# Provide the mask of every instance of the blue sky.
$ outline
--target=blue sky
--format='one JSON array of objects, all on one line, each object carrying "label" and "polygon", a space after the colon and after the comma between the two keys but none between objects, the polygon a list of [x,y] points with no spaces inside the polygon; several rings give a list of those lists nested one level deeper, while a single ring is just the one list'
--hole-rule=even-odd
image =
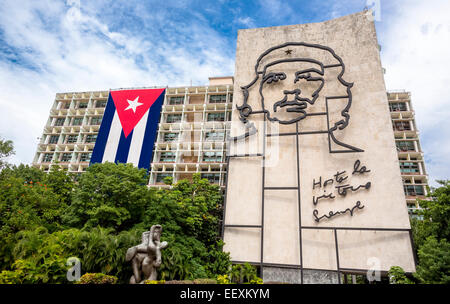
[{"label": "blue sky", "polygon": [[31,163],[36,150],[37,139],[41,134],[56,92],[100,90],[112,88],[163,85],[175,86],[208,84],[208,77],[234,74],[234,63],[237,29],[319,22],[362,11],[367,4],[375,3],[377,35],[381,48],[382,65],[386,68],[385,80],[388,89],[404,89],[411,92],[428,172],[431,181],[450,177],[450,123],[450,99],[448,92],[450,55],[450,1],[444,0],[323,0],[205,1],[189,0],[141,1],[29,0],[3,0],[0,9],[0,103],[2,107],[0,123],[0,136],[15,141],[16,155],[10,159],[15,163]]}]

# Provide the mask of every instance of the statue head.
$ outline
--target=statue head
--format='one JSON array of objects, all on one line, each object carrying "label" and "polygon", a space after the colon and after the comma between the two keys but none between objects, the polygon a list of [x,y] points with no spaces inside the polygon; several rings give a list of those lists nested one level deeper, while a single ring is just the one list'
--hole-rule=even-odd
[{"label": "statue head", "polygon": [[156,242],[155,241],[159,242],[160,240],[161,235],[162,231],[162,226],[160,225],[153,225],[150,230],[150,234],[152,239],[152,241]]}]

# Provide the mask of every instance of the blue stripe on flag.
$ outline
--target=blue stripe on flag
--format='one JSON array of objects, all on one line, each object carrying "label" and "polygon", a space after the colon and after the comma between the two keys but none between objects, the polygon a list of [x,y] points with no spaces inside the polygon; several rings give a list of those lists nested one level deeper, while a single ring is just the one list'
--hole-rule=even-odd
[{"label": "blue stripe on flag", "polygon": [[164,99],[165,89],[158,98],[149,109],[149,113],[141,152],[138,167],[143,168],[149,170],[152,156],[153,152],[154,143],[156,138],[157,129],[161,114],[161,109]]},{"label": "blue stripe on flag", "polygon": [[99,131],[91,157],[90,164],[101,163],[103,158],[104,153],[112,122],[116,109],[110,92],[108,100],[103,117],[101,125]]},{"label": "blue stripe on flag", "polygon": [[122,130],[119,143],[117,150],[115,159],[115,163],[127,163],[128,156],[129,152],[134,130],[125,138],[125,136],[123,130]]}]

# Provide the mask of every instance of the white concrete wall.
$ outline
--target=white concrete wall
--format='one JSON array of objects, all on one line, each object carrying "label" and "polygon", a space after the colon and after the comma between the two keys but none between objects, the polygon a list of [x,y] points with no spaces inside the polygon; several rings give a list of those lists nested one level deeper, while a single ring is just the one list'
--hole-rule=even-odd
[{"label": "white concrete wall", "polygon": [[[238,32],[231,136],[243,134],[244,129],[235,106],[243,103],[242,86],[249,84],[255,77],[255,63],[260,55],[271,47],[288,42],[303,42],[327,46],[333,49],[343,60],[346,69],[343,79],[354,84],[352,88],[352,105],[349,111],[350,117],[348,127],[334,134],[338,140],[364,150],[359,153],[328,153],[328,134],[299,135],[299,151],[301,219],[302,226],[323,227],[410,228],[397,155],[374,25],[363,12],[321,23],[242,30]],[[289,264],[300,265],[298,190],[266,190],[264,200],[264,240],[263,251],[265,263]],[[390,266],[399,265],[406,271],[415,271],[411,245],[408,232],[386,232],[350,231],[338,230],[340,268],[367,269],[371,257],[379,258],[381,270],[389,270]],[[231,158],[229,167],[225,224],[246,225],[260,225],[262,221],[262,157]],[[297,173],[296,136],[268,137],[266,148],[267,159],[264,177],[266,187],[297,187]],[[337,268],[334,234],[332,230],[302,229],[302,251],[303,267],[333,270]],[[283,96],[283,90],[301,89],[304,94],[315,90],[316,82],[292,81],[292,76],[297,70],[308,67],[307,63],[294,63],[271,66],[268,71],[282,71],[288,76],[285,82],[274,83],[263,87],[266,108],[281,119],[293,119],[299,114],[281,110],[273,113],[273,104]],[[240,261],[260,262],[261,230],[256,228],[225,228],[225,251],[229,251],[233,260]],[[336,80],[341,67],[325,69],[325,84],[313,106],[308,105],[307,112],[326,112],[325,96],[346,96],[346,88]],[[307,57],[317,59],[328,65],[338,62],[330,54],[321,50],[293,46],[291,54],[286,54],[284,48],[263,59],[264,64],[283,58]],[[263,114],[253,114],[250,119],[258,128],[258,133],[246,141],[231,147],[231,154],[250,150],[254,153],[262,153],[264,140]],[[300,131],[327,130],[327,116],[309,116],[299,122]],[[345,214],[315,222],[312,210],[317,209],[320,216],[331,211],[341,211],[354,206],[357,201],[364,205],[363,209],[355,211],[353,215]],[[348,98],[329,100],[329,121],[331,125],[341,119],[341,111],[348,102]],[[345,170],[348,178],[340,184],[335,181],[331,186],[313,189],[313,181],[322,177],[322,183],[337,172]],[[250,89],[248,102],[254,111],[262,110],[259,91],[260,78]],[[361,189],[343,196],[338,195],[335,186],[349,184],[356,187],[371,181],[371,189]],[[276,122],[267,122],[266,131],[295,132],[295,124],[283,125]],[[357,159],[372,172],[352,175],[353,166]],[[333,193],[336,199],[324,199],[314,206],[312,198],[325,194]],[[343,148],[332,143],[330,148],[338,150]]]}]

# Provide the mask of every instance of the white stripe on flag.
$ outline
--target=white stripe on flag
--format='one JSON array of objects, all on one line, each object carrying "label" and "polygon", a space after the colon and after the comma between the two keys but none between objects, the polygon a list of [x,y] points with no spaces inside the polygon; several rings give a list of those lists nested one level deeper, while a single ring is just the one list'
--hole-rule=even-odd
[{"label": "white stripe on flag", "polygon": [[140,157],[145,134],[148,117],[150,110],[150,108],[144,115],[138,123],[133,130],[133,136],[130,144],[130,148],[127,160],[127,163],[131,163],[135,166],[138,167]]},{"label": "white stripe on flag", "polygon": [[121,135],[122,130],[122,126],[118,115],[117,110],[116,110],[112,121],[107,141],[105,148],[103,157],[102,161],[103,163],[107,161],[112,162],[114,163]]}]

